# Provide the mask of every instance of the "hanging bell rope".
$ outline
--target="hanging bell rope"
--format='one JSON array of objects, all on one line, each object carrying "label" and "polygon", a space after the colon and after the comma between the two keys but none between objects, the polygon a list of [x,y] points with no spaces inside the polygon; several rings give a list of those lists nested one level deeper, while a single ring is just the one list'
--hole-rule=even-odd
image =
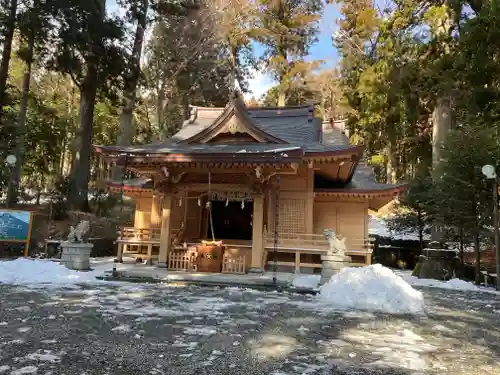
[{"label": "hanging bell rope", "polygon": [[209,211],[209,217],[211,232],[211,234],[213,242],[215,242],[215,238],[212,213],[212,208],[210,200],[211,200],[211,173],[209,170],[208,178],[208,182],[209,186],[207,207]]}]

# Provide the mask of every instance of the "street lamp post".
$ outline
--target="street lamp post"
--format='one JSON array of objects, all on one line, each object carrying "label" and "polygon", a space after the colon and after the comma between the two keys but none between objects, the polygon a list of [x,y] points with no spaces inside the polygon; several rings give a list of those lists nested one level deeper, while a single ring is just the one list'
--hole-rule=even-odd
[{"label": "street lamp post", "polygon": [[494,235],[496,266],[496,290],[500,290],[500,236],[499,219],[498,196],[498,177],[496,173],[495,167],[491,165],[484,165],[482,168],[482,172],[484,176],[488,179],[493,180],[493,221]]},{"label": "street lamp post", "polygon": [[10,208],[12,202],[11,202],[13,194],[12,190],[13,188],[12,184],[13,172],[17,159],[15,155],[11,154],[6,157],[5,162],[6,165],[9,169],[10,175],[8,179],[8,184],[6,202],[6,208]]}]

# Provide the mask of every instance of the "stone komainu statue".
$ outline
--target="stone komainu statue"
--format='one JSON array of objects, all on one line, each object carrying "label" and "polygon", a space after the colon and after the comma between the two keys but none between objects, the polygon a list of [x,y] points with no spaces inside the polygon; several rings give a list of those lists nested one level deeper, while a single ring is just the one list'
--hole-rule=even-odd
[{"label": "stone komainu statue", "polygon": [[68,235],[67,240],[70,242],[83,242],[83,237],[89,232],[90,226],[89,221],[81,221],[76,227],[76,228],[72,226],[70,228],[70,232]]},{"label": "stone komainu statue", "polygon": [[328,255],[338,254],[340,255],[344,255],[347,250],[345,243],[346,239],[346,237],[339,239],[334,231],[330,229],[325,229],[324,232],[325,239],[327,240],[329,244]]}]

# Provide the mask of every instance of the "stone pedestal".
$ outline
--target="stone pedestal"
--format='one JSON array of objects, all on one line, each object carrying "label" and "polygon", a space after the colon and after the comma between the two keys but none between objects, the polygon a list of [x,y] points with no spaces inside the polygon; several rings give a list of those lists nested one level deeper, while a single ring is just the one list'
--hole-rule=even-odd
[{"label": "stone pedestal", "polygon": [[90,270],[90,263],[89,258],[94,244],[90,243],[63,242],[61,245],[62,251],[61,259],[60,263],[65,265],[67,268],[75,270]]},{"label": "stone pedestal", "polygon": [[337,274],[341,270],[349,265],[351,258],[342,254],[338,254],[326,255],[321,255],[322,265],[322,269],[321,274],[320,285],[327,283],[333,275]]}]

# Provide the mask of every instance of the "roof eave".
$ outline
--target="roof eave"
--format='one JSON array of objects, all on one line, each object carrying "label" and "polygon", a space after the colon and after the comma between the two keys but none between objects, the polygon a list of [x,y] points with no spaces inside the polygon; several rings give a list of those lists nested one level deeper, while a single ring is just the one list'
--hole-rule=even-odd
[{"label": "roof eave", "polygon": [[144,164],[148,162],[162,162],[166,163],[173,162],[178,163],[201,162],[230,163],[246,163],[279,164],[300,163],[303,158],[303,149],[297,148],[298,149],[275,152],[245,153],[198,153],[156,154],[150,153],[121,155],[116,157],[116,161],[117,165],[124,165],[126,162],[128,165],[139,164]]},{"label": "roof eave", "polygon": [[332,157],[342,155],[355,155],[361,157],[364,150],[364,146],[359,146],[355,146],[347,147],[337,150],[331,151],[309,152],[305,152],[304,158],[309,160],[313,160],[316,158],[323,158],[327,157],[332,156]]},{"label": "roof eave", "polygon": [[319,196],[342,195],[354,195],[370,197],[381,197],[385,196],[396,195],[400,193],[406,189],[407,185],[404,184],[394,186],[385,188],[371,189],[344,188],[328,189],[319,189],[315,190],[315,195]]}]

